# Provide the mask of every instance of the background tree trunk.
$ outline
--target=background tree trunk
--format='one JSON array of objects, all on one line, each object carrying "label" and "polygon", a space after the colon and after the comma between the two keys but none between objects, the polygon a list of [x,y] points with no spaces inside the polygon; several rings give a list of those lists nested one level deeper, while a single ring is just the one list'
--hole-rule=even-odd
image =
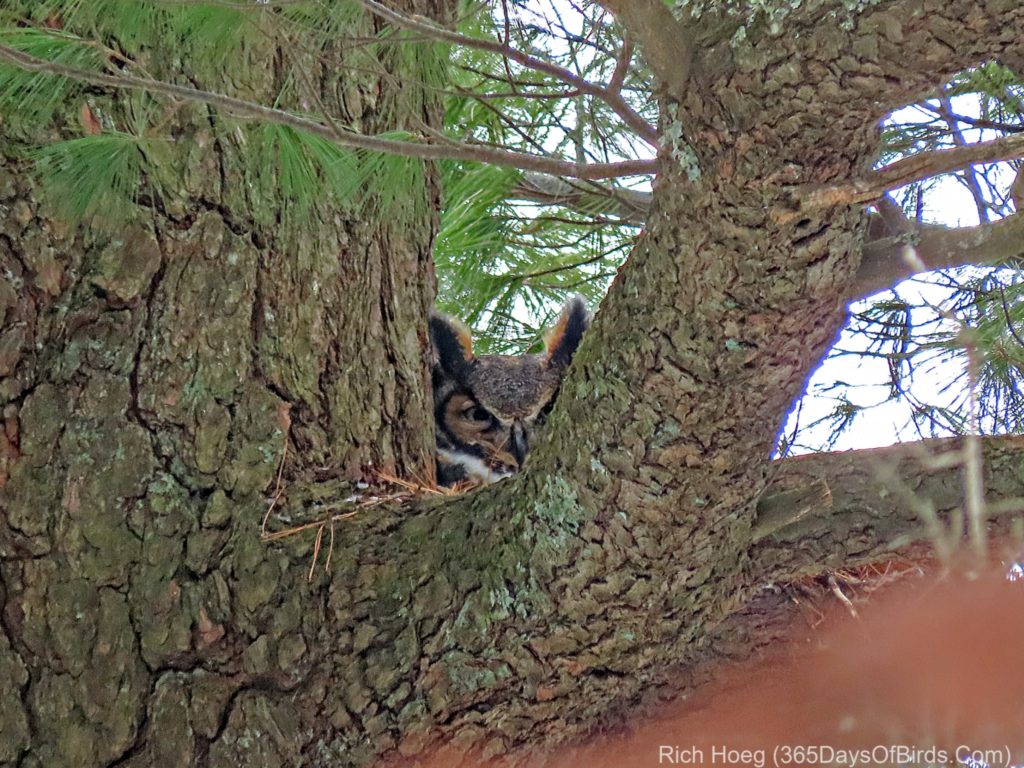
[{"label": "background tree trunk", "polygon": [[[330,474],[356,481],[377,470],[425,476],[433,471],[433,424],[427,373],[426,316],[435,296],[431,249],[439,203],[438,179],[428,168],[423,185],[407,184],[386,216],[316,204],[298,232],[267,225],[256,215],[258,178],[278,169],[258,166],[244,131],[223,123],[203,107],[176,105],[164,115],[178,141],[168,161],[169,194],[144,196],[138,213],[111,235],[71,226],[46,202],[18,148],[48,140],[40,134],[20,137],[5,123],[0,183],[0,387],[7,448],[0,470],[0,601],[3,605],[0,655],[0,765],[103,766],[134,757],[140,765],[190,765],[203,760],[211,740],[224,728],[225,702],[246,686],[275,687],[269,668],[291,668],[305,653],[301,610],[264,611],[267,598],[280,588],[286,562],[267,551],[258,534],[267,492],[289,437],[288,476]],[[417,73],[354,74],[309,57],[302,65],[333,114],[372,133],[439,121],[437,100],[408,85]],[[224,61],[223,82],[249,98],[272,102],[303,52],[264,50],[254,41],[239,60]],[[119,126],[144,97],[122,93],[113,98],[92,94],[69,107],[63,138],[79,135],[75,114],[80,107]],[[199,74],[168,69],[188,59],[181,51],[129,51],[161,78],[207,85]],[[444,2],[406,2],[408,12],[444,18]],[[340,44],[324,54],[342,63],[348,52]],[[361,22],[364,35],[376,34],[375,20],[367,15]]]}]

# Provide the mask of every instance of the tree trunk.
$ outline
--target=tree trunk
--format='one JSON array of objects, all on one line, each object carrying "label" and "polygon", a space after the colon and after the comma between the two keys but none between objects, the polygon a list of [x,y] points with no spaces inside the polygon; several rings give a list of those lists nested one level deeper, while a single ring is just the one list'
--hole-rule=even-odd
[{"label": "tree trunk", "polygon": [[[177,187],[146,187],[127,223],[109,234],[68,225],[35,182],[14,126],[3,124],[0,176],[0,388],[5,428],[0,459],[0,602],[3,606],[0,643],[0,765],[102,766],[131,758],[149,766],[201,763],[226,721],[225,706],[245,688],[284,685],[270,670],[295,665],[306,654],[302,611],[266,611],[268,598],[285,585],[286,562],[258,539],[267,493],[288,444],[285,477],[333,476],[358,482],[379,470],[404,475],[433,472],[433,427],[427,371],[426,318],[435,296],[430,251],[440,203],[436,175],[428,168],[422,184],[410,183],[386,213],[316,204],[298,228],[287,230],[262,213],[258,180],[278,170],[260,166],[248,132],[199,107],[178,105],[163,115],[178,141],[165,169]],[[341,43],[322,53],[266,50],[257,40],[224,65],[223,81],[250,98],[270,102],[301,66],[332,114],[371,133],[440,121],[438,102],[407,84],[419,76],[396,62],[390,72],[354,74],[334,65],[350,54]],[[92,94],[69,106],[63,137],[79,136],[75,117],[80,107],[117,127],[129,124],[145,96]],[[170,70],[188,57],[170,50],[130,50],[157,76],[206,86],[201,74]],[[406,2],[408,12],[444,18],[443,2]],[[375,35],[375,20],[367,15],[350,34]],[[39,129],[27,143],[48,140]]]}]

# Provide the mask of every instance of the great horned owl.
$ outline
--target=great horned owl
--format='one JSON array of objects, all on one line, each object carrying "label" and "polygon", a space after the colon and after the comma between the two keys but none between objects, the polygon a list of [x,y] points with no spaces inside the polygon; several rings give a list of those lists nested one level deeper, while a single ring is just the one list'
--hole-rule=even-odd
[{"label": "great horned owl", "polygon": [[447,316],[435,314],[430,318],[430,332],[435,358],[432,374],[436,430],[438,482],[449,485],[461,480],[489,483],[513,473],[523,465],[536,430],[543,422],[552,405],[567,368],[589,323],[590,316],[583,298],[577,296],[567,301],[554,327],[545,335],[545,352],[532,355],[473,355],[471,334],[463,324]]}]

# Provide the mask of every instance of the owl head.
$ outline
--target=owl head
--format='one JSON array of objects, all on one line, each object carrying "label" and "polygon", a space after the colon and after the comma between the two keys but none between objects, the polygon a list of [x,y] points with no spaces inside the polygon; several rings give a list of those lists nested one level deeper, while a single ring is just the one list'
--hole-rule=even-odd
[{"label": "owl head", "polygon": [[536,433],[552,406],[562,380],[590,320],[590,315],[583,299],[578,296],[567,301],[554,327],[545,335],[545,352],[531,355],[473,355],[471,333],[460,322],[444,315],[433,314],[429,326],[435,361],[432,372],[437,443],[439,483],[448,484],[461,480],[492,482],[516,471],[522,467]]}]

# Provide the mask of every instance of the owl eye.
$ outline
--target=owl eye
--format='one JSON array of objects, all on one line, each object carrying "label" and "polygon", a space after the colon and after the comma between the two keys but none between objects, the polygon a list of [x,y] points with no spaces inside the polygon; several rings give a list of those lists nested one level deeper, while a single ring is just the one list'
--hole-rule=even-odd
[{"label": "owl eye", "polygon": [[540,410],[537,416],[537,422],[541,424],[545,422],[547,417],[551,412],[555,403],[555,399],[553,396]]},{"label": "owl eye", "polygon": [[487,410],[480,406],[476,405],[472,405],[463,410],[463,416],[472,421],[482,423],[487,423],[491,422],[493,417]]}]

